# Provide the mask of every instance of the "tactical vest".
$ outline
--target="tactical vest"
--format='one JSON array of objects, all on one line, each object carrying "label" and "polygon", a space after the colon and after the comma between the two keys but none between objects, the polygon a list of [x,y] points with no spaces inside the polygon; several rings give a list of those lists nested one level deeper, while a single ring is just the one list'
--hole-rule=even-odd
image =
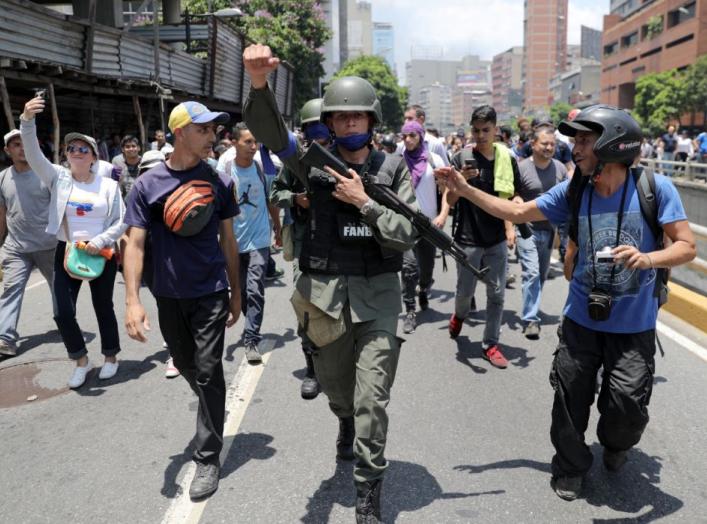
[{"label": "tactical vest", "polygon": [[[370,277],[384,273],[401,271],[402,265],[402,252],[383,247],[376,240],[370,226],[363,221],[359,209],[352,205],[337,200],[332,194],[335,188],[335,179],[322,170],[312,168],[308,176],[310,204],[306,235],[303,244],[299,262],[301,271],[325,274]],[[368,172],[374,179],[375,183],[390,187],[394,184],[399,166],[402,159],[377,151],[373,153]]]}]

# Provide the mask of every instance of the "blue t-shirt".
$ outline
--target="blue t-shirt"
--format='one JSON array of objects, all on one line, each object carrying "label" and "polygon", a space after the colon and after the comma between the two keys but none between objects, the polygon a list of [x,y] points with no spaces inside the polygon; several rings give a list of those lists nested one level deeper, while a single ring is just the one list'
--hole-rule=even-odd
[{"label": "blue t-shirt", "polygon": [[[593,286],[592,262],[594,258],[591,248],[587,215],[589,195],[592,187],[588,185],[583,192],[578,221],[578,240],[579,256],[570,286],[568,298],[564,310],[565,315],[584,327],[597,331],[613,333],[637,333],[655,328],[658,309],[658,299],[653,296],[656,270],[628,270],[622,265],[617,266],[611,290],[613,300],[610,318],[605,321],[594,321],[588,316],[587,297]],[[656,239],[641,213],[638,193],[633,177],[629,175],[620,240],[619,244],[635,246],[643,253],[654,251],[657,247]],[[606,199],[594,191],[592,206],[592,225],[594,236],[594,251],[600,251],[607,246],[615,247],[619,207],[623,190],[623,185]],[[686,219],[686,215],[677,190],[669,179],[661,175],[655,175],[658,210],[658,222],[662,225]],[[536,199],[537,207],[552,223],[557,225],[568,220],[570,210],[566,195],[569,181],[557,185]],[[608,290],[612,264],[597,264],[597,285],[603,289]]]},{"label": "blue t-shirt", "polygon": [[[220,221],[236,216],[239,211],[234,195],[234,183],[222,173],[217,174],[203,161],[193,168],[183,171],[172,170],[162,163],[143,174],[138,178],[128,196],[125,224],[148,230],[151,234],[150,244],[152,264],[151,281],[151,290],[155,296],[171,298],[196,298],[214,293],[228,288],[225,259],[218,240],[218,234]],[[174,234],[166,228],[161,218],[164,204],[169,195],[181,185],[192,180],[208,180],[216,187],[215,209],[212,218],[200,232],[193,236],[185,237]]]},{"label": "blue t-shirt", "polygon": [[267,201],[268,183],[264,184],[258,173],[255,162],[246,168],[240,167],[233,161],[231,176],[235,186],[240,213],[234,223],[234,230],[239,246],[239,252],[244,253],[268,247],[271,243],[269,214]]},{"label": "blue t-shirt", "polygon": [[698,144],[699,148],[699,152],[702,154],[707,154],[707,132],[702,132],[697,136],[696,140]]}]

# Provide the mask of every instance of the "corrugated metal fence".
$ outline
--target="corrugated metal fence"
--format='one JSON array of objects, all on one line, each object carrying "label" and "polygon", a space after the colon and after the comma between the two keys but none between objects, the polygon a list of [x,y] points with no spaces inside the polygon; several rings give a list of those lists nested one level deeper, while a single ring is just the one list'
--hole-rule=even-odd
[{"label": "corrugated metal fence", "polygon": [[[163,86],[201,96],[206,96],[239,105],[247,94],[250,84],[242,65],[242,53],[245,39],[213,16],[209,21],[208,57],[203,59],[161,44],[159,51],[159,75],[156,74],[154,48],[151,40],[110,27],[94,24],[92,30],[89,22],[61,14],[25,0],[0,0],[0,56],[59,66],[105,77],[148,82],[158,80]],[[292,116],[292,94],[293,70],[283,63],[271,77],[280,110],[286,116]]]}]

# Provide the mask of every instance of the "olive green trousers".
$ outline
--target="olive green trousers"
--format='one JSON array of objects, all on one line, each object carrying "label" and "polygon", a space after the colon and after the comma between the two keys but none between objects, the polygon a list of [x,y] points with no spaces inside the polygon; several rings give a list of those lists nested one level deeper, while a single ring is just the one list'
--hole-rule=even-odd
[{"label": "olive green trousers", "polygon": [[357,458],[353,476],[357,483],[369,482],[381,478],[387,466],[387,462],[384,456],[388,426],[388,417],[386,411],[398,363],[402,339],[396,337],[397,315],[386,316],[366,322],[352,323],[348,303],[344,309],[347,332],[334,342],[316,350],[313,355],[315,372],[323,391],[328,397],[331,410],[340,418],[354,416],[355,430],[354,454]]}]

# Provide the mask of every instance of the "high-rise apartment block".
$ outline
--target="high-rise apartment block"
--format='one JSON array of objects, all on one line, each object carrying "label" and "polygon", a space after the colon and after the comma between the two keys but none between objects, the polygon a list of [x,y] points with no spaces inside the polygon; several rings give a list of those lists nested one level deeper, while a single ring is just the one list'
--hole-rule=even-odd
[{"label": "high-rise apartment block", "polygon": [[508,120],[514,115],[518,115],[522,110],[522,82],[523,48],[517,45],[493,57],[491,66],[492,88],[492,104],[496,110],[500,121]]},{"label": "high-rise apartment block", "polygon": [[524,97],[524,108],[529,111],[538,110],[546,107],[552,103],[549,93],[549,86],[551,78],[565,69],[567,46],[567,28],[568,0],[525,0],[524,8],[524,44],[525,52],[523,72],[524,83],[523,87]]},{"label": "high-rise apartment block", "polygon": [[372,43],[374,55],[382,57],[388,64],[393,72],[396,72],[394,52],[395,50],[394,43],[394,29],[392,23],[380,22],[373,22],[373,38]]}]

